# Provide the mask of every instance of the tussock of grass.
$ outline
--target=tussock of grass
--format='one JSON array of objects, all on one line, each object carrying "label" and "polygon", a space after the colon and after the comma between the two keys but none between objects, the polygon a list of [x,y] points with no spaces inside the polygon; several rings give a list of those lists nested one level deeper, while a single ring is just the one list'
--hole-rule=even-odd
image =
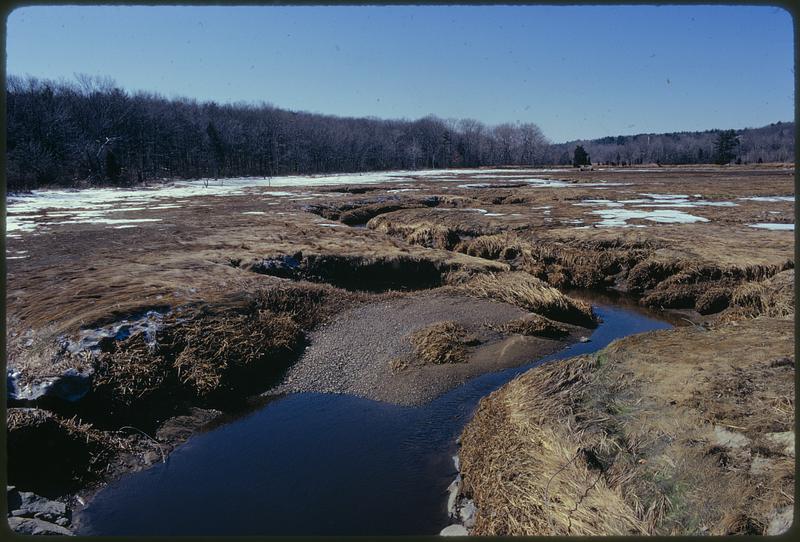
[{"label": "tussock of grass", "polygon": [[580,241],[571,240],[532,242],[523,247],[524,256],[521,268],[559,288],[575,287],[580,288],[592,288],[605,287],[613,282],[617,274],[634,266],[650,253],[651,247],[646,243],[626,241],[618,239],[606,240]]},{"label": "tussock of grass", "polygon": [[751,281],[763,281],[779,272],[785,266],[771,265],[761,265],[724,267],[718,267],[690,262],[677,262],[658,271],[655,276],[661,278],[665,269],[672,269],[673,273],[657,283],[653,289],[642,298],[642,303],[648,306],[668,308],[693,308],[701,314],[712,314],[724,310],[733,302],[734,290],[741,289],[739,299],[745,305],[758,310],[756,298],[746,299],[748,290],[753,296],[758,297],[754,288],[745,287],[743,291],[741,285]]},{"label": "tussock of grass", "polygon": [[222,315],[181,324],[174,332],[175,340],[183,346],[172,364],[182,385],[187,385],[202,397],[219,389],[225,377],[238,370],[259,364],[269,363],[269,357],[287,356],[301,339],[301,329],[291,317],[264,310],[259,310],[250,314],[238,315]]},{"label": "tussock of grass", "polygon": [[455,250],[469,255],[494,260],[499,259],[508,260],[512,260],[522,253],[522,247],[514,236],[507,233],[488,235],[476,237],[478,238],[463,241],[456,246]]},{"label": "tussock of grass", "polygon": [[[444,321],[435,323],[413,333],[409,337],[410,341],[414,347],[416,357],[424,364],[462,363],[466,361],[468,352],[467,347],[477,343],[476,339],[471,335],[458,323],[451,321]],[[402,368],[399,363],[397,368]]]},{"label": "tussock of grass", "polygon": [[398,235],[409,243],[426,247],[448,250],[452,249],[460,240],[460,232],[456,229],[440,224],[425,221],[408,223],[396,222],[384,216],[378,216],[367,223],[368,228],[390,235]]},{"label": "tussock of grass", "polygon": [[759,282],[749,282],[738,287],[733,293],[732,304],[738,308],[743,316],[755,316],[762,315],[770,317],[785,317],[794,314],[795,297],[794,286],[794,270],[790,269],[777,274],[766,280]]},{"label": "tussock of grass", "polygon": [[376,203],[375,204],[363,205],[341,213],[338,217],[339,221],[347,225],[364,224],[376,216],[398,210],[406,206],[398,204]]},{"label": "tussock of grass", "polygon": [[278,288],[266,289],[242,296],[233,296],[227,305],[180,312],[164,322],[164,327],[158,332],[154,343],[147,343],[140,333],[113,344],[109,351],[102,353],[97,360],[93,393],[113,409],[130,410],[142,402],[172,396],[185,395],[202,398],[233,390],[239,381],[247,380],[247,375],[273,375],[281,371],[302,341],[304,329],[310,329],[359,296],[325,286],[301,283]]},{"label": "tussock of grass", "polygon": [[529,336],[540,336],[552,338],[561,338],[569,335],[569,330],[565,327],[536,313],[532,313],[520,319],[510,321],[496,327],[497,330],[506,333],[517,334]]},{"label": "tussock of grass", "polygon": [[596,319],[592,311],[591,306],[581,301],[571,299],[546,283],[524,272],[510,272],[497,274],[489,273],[476,275],[458,287],[470,295],[502,301],[542,315],[553,320],[585,326],[596,326]]},{"label": "tussock of grass", "polygon": [[627,277],[628,289],[634,293],[642,293],[657,286],[659,283],[677,272],[680,268],[680,263],[672,261],[665,261],[658,259],[648,259],[634,266],[631,270]]},{"label": "tussock of grass", "polygon": [[103,396],[110,402],[128,407],[139,401],[146,400],[164,386],[171,378],[170,362],[159,350],[146,342],[142,334],[137,334],[118,343],[108,352],[102,353],[97,360],[95,373],[93,379],[93,391],[95,395]]}]

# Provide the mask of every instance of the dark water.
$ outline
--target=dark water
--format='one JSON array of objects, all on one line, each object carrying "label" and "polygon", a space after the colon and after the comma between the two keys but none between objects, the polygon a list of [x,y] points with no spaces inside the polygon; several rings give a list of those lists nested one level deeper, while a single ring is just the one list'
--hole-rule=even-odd
[{"label": "dark water", "polygon": [[579,343],[528,365],[479,376],[422,407],[402,407],[343,395],[297,394],[284,396],[235,421],[197,435],[173,452],[166,463],[125,477],[101,491],[76,518],[80,534],[137,535],[377,535],[437,534],[447,524],[446,489],[455,474],[452,457],[457,451],[455,441],[481,398],[537,363],[594,351],[625,335],[672,327],[657,317],[617,306],[601,305],[595,307],[603,321],[587,343]]}]

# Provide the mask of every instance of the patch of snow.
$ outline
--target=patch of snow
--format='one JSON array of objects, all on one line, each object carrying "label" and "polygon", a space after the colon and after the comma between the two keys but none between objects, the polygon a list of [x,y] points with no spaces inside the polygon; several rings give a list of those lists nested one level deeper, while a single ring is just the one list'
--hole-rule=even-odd
[{"label": "patch of snow", "polygon": [[433,208],[433,210],[438,211],[464,211],[484,213],[484,214],[488,212],[487,210],[478,208],[444,208],[436,207],[438,208]]},{"label": "patch of snow", "polygon": [[505,213],[485,213],[484,217],[485,216],[489,217],[490,216],[496,217],[501,216],[505,216]]},{"label": "patch of snow", "polygon": [[316,225],[324,227],[339,227],[343,226],[342,224],[324,223],[319,223]]},{"label": "patch of snow", "polygon": [[242,212],[242,214],[249,215],[265,215],[266,213],[262,211],[244,211],[246,212]]},{"label": "patch of snow", "polygon": [[163,220],[159,218],[123,219],[98,218],[92,217],[80,217],[76,219],[68,221],[53,222],[52,224],[68,224],[81,223],[104,224],[127,224],[134,223],[157,222]]},{"label": "patch of snow", "polygon": [[685,223],[708,222],[708,219],[696,216],[680,211],[665,209],[658,209],[650,211],[636,210],[621,208],[610,208],[605,209],[589,211],[593,214],[600,215],[603,219],[595,226],[604,227],[627,227],[634,226],[627,223],[628,219],[643,219],[659,223]]},{"label": "patch of snow", "polygon": [[660,194],[650,193],[640,193],[640,195],[646,196],[652,199],[657,200],[686,199],[690,197],[687,195]]},{"label": "patch of snow", "polygon": [[694,207],[705,206],[728,207],[738,206],[737,203],[724,201],[684,201],[676,200],[669,203],[655,203],[637,204],[636,207],[681,207],[685,208]]},{"label": "patch of snow", "polygon": [[753,224],[748,224],[749,227],[769,230],[778,231],[794,231],[794,224],[780,223],[757,223]]},{"label": "patch of snow", "polygon": [[794,195],[789,196],[764,196],[742,197],[737,199],[744,200],[763,202],[779,202],[783,201],[788,202],[793,202],[795,199]]},{"label": "patch of snow", "polygon": [[622,207],[623,205],[622,203],[609,200],[601,199],[588,199],[578,203],[573,204],[579,206],[587,206],[602,205],[608,207]]}]

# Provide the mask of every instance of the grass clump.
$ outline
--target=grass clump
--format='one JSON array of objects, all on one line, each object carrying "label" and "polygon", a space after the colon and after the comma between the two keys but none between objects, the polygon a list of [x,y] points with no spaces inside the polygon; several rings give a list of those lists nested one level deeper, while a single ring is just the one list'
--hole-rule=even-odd
[{"label": "grass clump", "polygon": [[768,279],[760,282],[751,282],[740,285],[733,293],[731,304],[738,308],[743,315],[752,317],[760,315],[779,318],[794,314],[795,297],[794,286],[794,270],[790,269],[779,273]]},{"label": "grass clump", "polygon": [[589,304],[570,298],[541,280],[524,272],[497,273],[477,274],[459,287],[467,293],[479,297],[493,299],[514,305],[557,321],[592,327],[596,325],[596,318]]},{"label": "grass clump", "polygon": [[485,235],[472,239],[463,241],[456,246],[455,250],[466,254],[472,256],[495,260],[499,259],[506,260],[512,260],[522,253],[522,247],[515,237],[506,233],[501,234]]},{"label": "grass clump", "polygon": [[[409,338],[414,348],[416,356],[423,364],[461,363],[466,361],[468,351],[467,347],[477,344],[477,339],[466,331],[462,326],[452,321],[444,321],[432,324],[411,334]],[[398,364],[398,368],[402,368],[402,365]]]},{"label": "grass clump", "polygon": [[[290,316],[265,310],[258,310],[248,314],[214,316],[180,325],[173,333],[182,347],[172,363],[181,384],[189,386],[200,397],[219,390],[225,378],[255,365],[268,363],[270,357],[287,356],[299,341],[302,334],[300,327]],[[267,367],[253,367],[258,370]]]},{"label": "grass clump", "polygon": [[569,330],[565,327],[549,319],[534,313],[532,313],[521,318],[504,323],[496,328],[499,331],[510,334],[516,334],[528,336],[539,336],[551,338],[563,338],[569,334]]}]

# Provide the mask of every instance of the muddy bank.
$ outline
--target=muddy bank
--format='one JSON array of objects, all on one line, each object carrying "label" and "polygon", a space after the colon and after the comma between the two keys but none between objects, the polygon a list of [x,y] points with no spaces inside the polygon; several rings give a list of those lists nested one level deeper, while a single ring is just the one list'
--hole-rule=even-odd
[{"label": "muddy bank", "polygon": [[656,534],[669,535],[778,534],[790,525],[794,488],[794,343],[793,320],[761,317],[710,330],[699,325],[632,336],[615,342],[597,354],[568,359],[531,370],[481,401],[480,406],[462,434],[460,455],[463,496],[473,500],[477,510],[472,535],[563,535]]},{"label": "muddy bank", "polygon": [[[497,330],[505,324],[526,317],[529,312],[511,304],[468,297],[463,294],[441,292],[410,296],[366,304],[340,314],[335,321],[316,330],[309,336],[309,345],[300,359],[290,368],[281,384],[274,389],[275,393],[306,391],[350,394],[371,399],[406,405],[421,404],[462,383],[472,376],[528,362],[563,347],[589,331],[574,325],[564,324],[565,336],[558,339]],[[411,340],[413,333],[433,324],[446,321],[458,323],[475,338],[461,363],[424,364],[419,362]]]}]

